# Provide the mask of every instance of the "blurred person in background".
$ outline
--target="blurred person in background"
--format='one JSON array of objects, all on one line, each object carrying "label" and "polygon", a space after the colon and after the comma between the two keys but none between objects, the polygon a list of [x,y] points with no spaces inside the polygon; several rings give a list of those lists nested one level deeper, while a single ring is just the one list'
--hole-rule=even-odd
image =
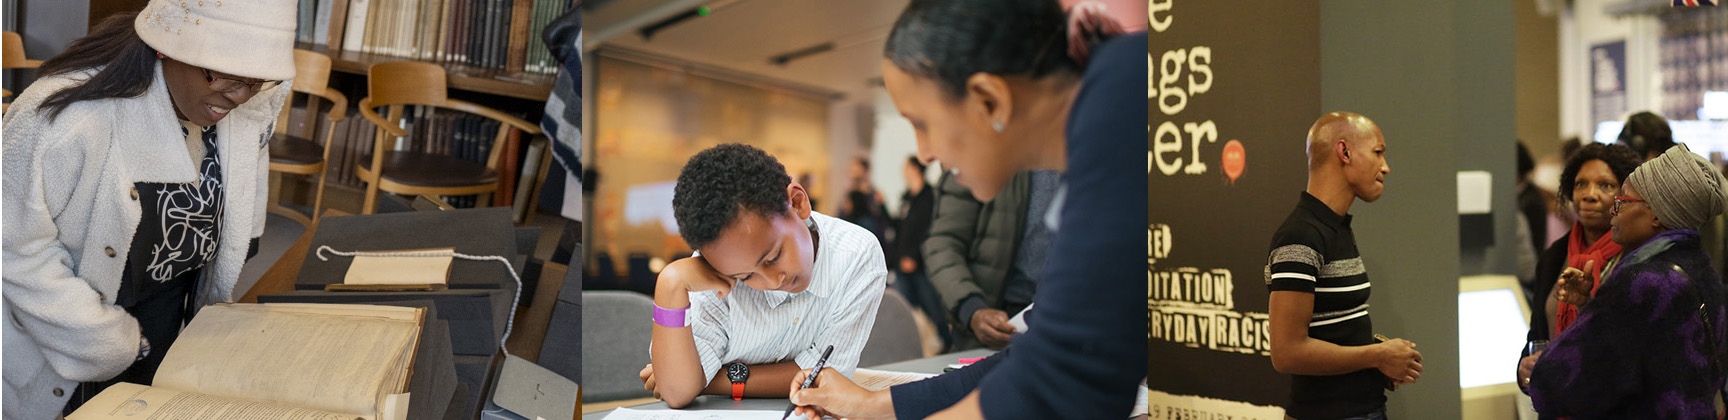
[{"label": "blurred person in background", "polygon": [[944,349],[952,345],[953,338],[938,294],[927,275],[922,250],[924,242],[930,233],[934,210],[935,195],[925,178],[927,166],[915,156],[909,156],[902,168],[907,187],[900,201],[900,218],[895,224],[895,236],[888,257],[896,278],[895,285],[911,304],[920,309],[934,326]]}]

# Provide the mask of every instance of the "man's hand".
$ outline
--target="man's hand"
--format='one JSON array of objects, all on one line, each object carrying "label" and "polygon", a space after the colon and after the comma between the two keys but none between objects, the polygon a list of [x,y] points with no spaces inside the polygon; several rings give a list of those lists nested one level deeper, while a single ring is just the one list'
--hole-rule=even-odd
[{"label": "man's hand", "polygon": [[1391,339],[1375,345],[1377,357],[1376,368],[1384,375],[1400,385],[1415,382],[1420,376],[1422,369],[1420,353],[1415,350],[1416,344],[1402,339]]},{"label": "man's hand", "polygon": [[1562,302],[1579,307],[1586,305],[1592,297],[1594,286],[1593,278],[1596,277],[1593,260],[1586,262],[1583,271],[1569,267],[1563,270],[1560,278],[1556,284],[1557,299]]},{"label": "man's hand", "polygon": [[1530,355],[1523,357],[1518,365],[1517,374],[1518,385],[1522,388],[1529,386],[1534,366],[1537,361],[1543,352],[1538,351]]},{"label": "man's hand", "polygon": [[824,416],[860,420],[891,419],[895,417],[889,390],[870,391],[860,387],[850,380],[831,368],[824,368],[820,373],[815,384],[810,388],[799,390],[811,370],[803,370],[794,376],[789,388],[791,403],[798,405],[793,414],[814,420],[819,420]]},{"label": "man's hand", "polygon": [[987,346],[994,349],[1000,349],[1006,346],[1016,332],[1016,328],[1008,322],[1009,317],[1003,310],[985,308],[975,311],[970,321],[970,327],[978,338]]},{"label": "man's hand", "polygon": [[701,257],[693,257],[680,259],[671,263],[660,272],[659,287],[668,287],[681,288],[688,292],[698,292],[712,290],[718,291],[718,297],[724,298],[735,286],[737,280],[720,274],[715,270]]},{"label": "man's hand", "polygon": [[657,389],[656,379],[654,375],[653,364],[647,364],[644,369],[639,372],[639,377],[644,383],[644,389],[652,394],[654,398],[659,399],[661,398],[659,391]]}]

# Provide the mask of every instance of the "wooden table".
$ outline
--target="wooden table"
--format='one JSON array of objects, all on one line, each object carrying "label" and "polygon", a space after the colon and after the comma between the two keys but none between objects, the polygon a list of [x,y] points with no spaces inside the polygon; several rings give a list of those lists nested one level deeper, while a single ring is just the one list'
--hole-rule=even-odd
[{"label": "wooden table", "polygon": [[[989,349],[975,349],[958,352],[870,367],[877,370],[922,373],[943,373],[943,369],[963,358],[986,357],[996,352]],[[735,402],[729,396],[703,395],[696,398],[685,410],[784,410],[790,402],[785,398],[750,398]],[[627,407],[636,410],[670,410],[666,403],[648,399],[628,401],[646,403]],[[609,406],[602,410],[584,410],[582,420],[600,420],[609,415],[615,406]]]}]

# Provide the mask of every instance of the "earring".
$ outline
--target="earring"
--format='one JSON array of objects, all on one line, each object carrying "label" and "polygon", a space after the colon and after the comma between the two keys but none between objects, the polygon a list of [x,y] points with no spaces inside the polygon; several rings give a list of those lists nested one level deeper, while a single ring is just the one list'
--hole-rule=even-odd
[{"label": "earring", "polygon": [[995,132],[1000,133],[1004,131],[1005,127],[1004,123],[997,121],[992,121],[992,127]]}]

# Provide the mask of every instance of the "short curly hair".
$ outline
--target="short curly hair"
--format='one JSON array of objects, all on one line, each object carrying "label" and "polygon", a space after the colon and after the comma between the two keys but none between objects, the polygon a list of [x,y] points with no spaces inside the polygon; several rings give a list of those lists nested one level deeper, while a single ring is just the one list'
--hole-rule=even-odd
[{"label": "short curly hair", "polygon": [[1568,160],[1561,174],[1558,195],[1567,205],[1571,205],[1577,176],[1583,164],[1593,160],[1600,160],[1607,164],[1616,177],[1618,181],[1623,183],[1642,161],[1641,156],[1631,148],[1620,144],[1606,144],[1592,142],[1578,149]]},{"label": "short curly hair", "polygon": [[1673,139],[1671,127],[1666,119],[1654,113],[1646,111],[1634,114],[1628,117],[1618,138],[1617,143],[1628,146],[1642,158],[1651,154],[1660,154],[1677,144]]},{"label": "short curly hair", "polygon": [[676,181],[673,199],[674,214],[681,236],[692,249],[699,249],[717,240],[721,230],[732,223],[745,210],[764,216],[783,215],[790,211],[788,198],[785,191],[791,180],[784,167],[776,158],[757,148],[742,144],[733,143],[720,145],[699,152],[686,163]]}]

